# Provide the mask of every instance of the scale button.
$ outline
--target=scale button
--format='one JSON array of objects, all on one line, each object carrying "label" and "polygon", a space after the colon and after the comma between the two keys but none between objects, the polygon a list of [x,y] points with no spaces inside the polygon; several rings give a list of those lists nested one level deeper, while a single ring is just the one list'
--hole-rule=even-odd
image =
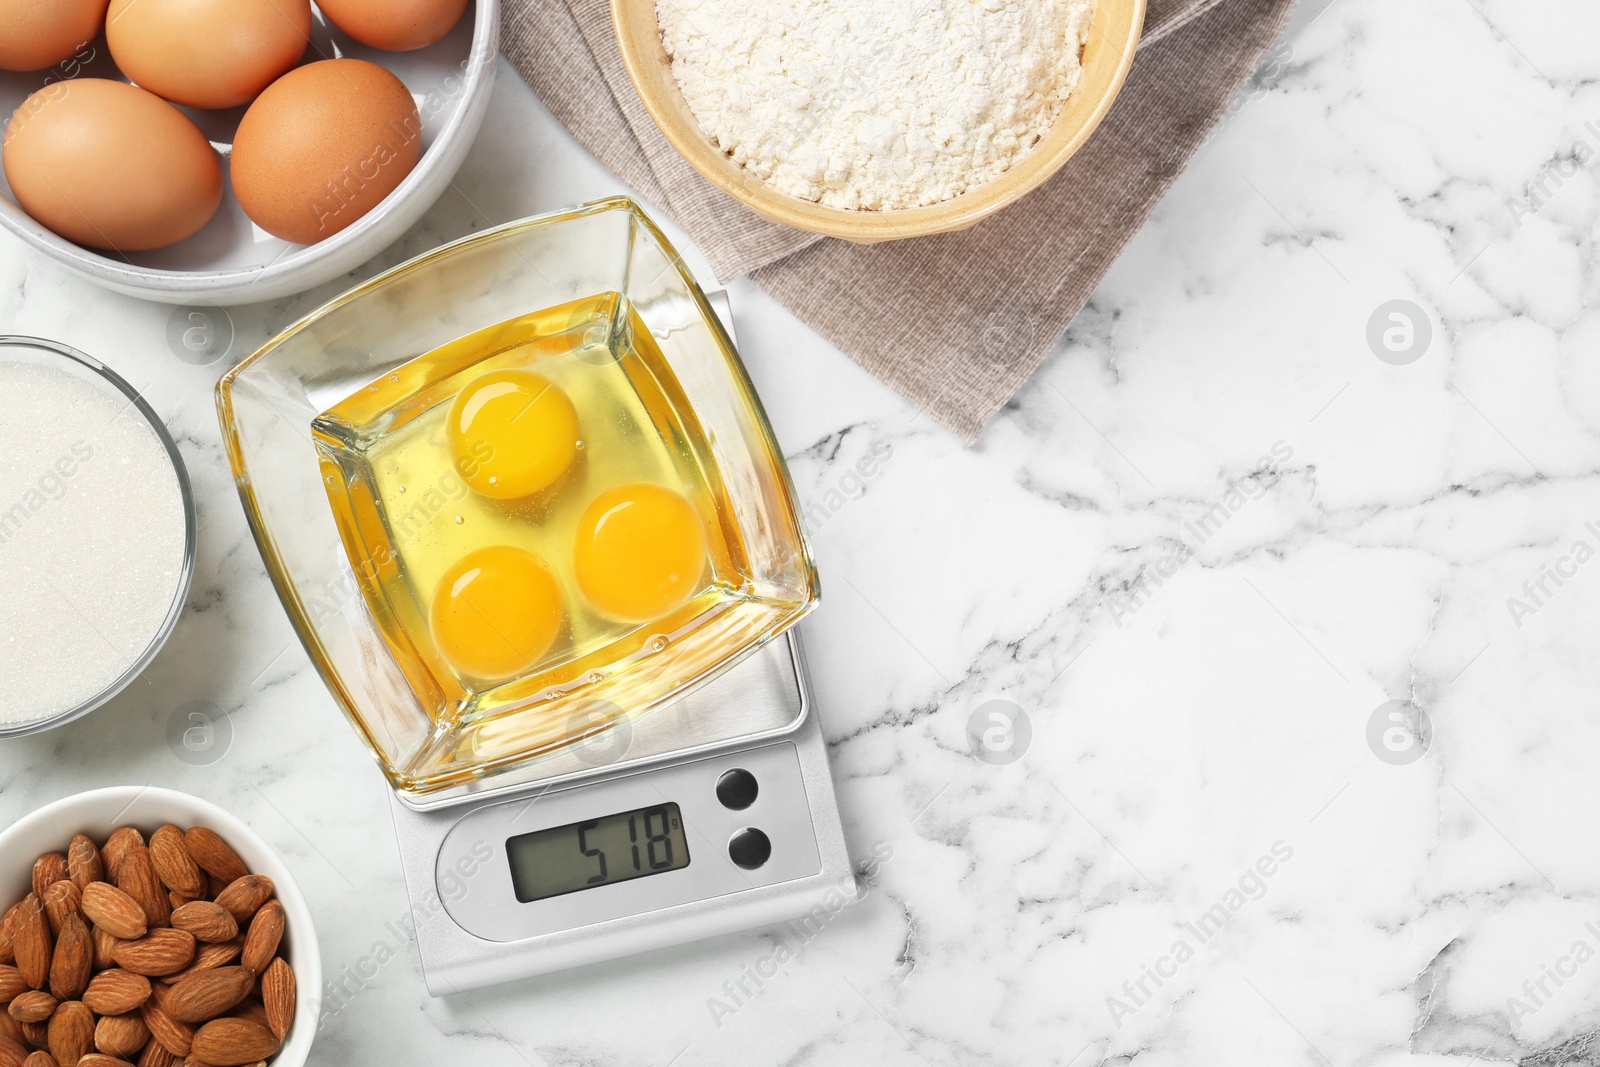
[{"label": "scale button", "polygon": [[770,840],[764,832],[752,827],[747,827],[736,832],[730,839],[728,849],[730,857],[737,866],[749,870],[763,866],[770,856],[772,849]]},{"label": "scale button", "polygon": [[716,785],[716,794],[723,806],[732,810],[743,810],[751,806],[757,798],[759,787],[757,780],[751,773],[743,769],[733,769],[721,774]]}]

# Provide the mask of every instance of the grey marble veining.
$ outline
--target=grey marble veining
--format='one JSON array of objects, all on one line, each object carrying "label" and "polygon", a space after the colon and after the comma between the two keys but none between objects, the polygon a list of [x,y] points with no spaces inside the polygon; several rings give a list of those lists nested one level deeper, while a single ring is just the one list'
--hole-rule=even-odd
[{"label": "grey marble veining", "polygon": [[[1600,1024],[1600,864],[1595,857],[1600,541],[1599,9],[1570,0],[1523,6],[1504,0],[1334,0],[1302,10],[1273,60],[1126,252],[1047,365],[967,450],[740,280],[731,283],[743,349],[789,457],[820,556],[826,601],[806,633],[844,820],[865,899],[808,939],[768,929],[436,1001],[423,992],[381,779],[309,667],[269,586],[226,472],[210,392],[226,361],[189,363],[168,346],[169,309],[97,292],[11,242],[0,243],[0,331],[48,335],[101,357],[144,390],[180,442],[200,501],[200,559],[186,617],[144,679],[89,719],[0,751],[0,818],[100,783],[157,781],[227,805],[282,850],[314,907],[329,985],[314,1063],[577,1064],[1214,1064],[1589,1063]],[[494,107],[467,169],[417,229],[359,276],[482,226],[620,190],[503,67]],[[234,310],[234,357],[343,288],[345,281],[289,301]],[[195,709],[224,716],[212,747],[195,754],[174,741]],[[996,709],[1028,725],[989,735]]]}]

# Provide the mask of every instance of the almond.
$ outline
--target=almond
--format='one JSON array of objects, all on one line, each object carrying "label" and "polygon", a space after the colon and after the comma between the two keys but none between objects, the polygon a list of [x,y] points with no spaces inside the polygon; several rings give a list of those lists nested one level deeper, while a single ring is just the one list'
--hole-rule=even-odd
[{"label": "almond", "polygon": [[27,1061],[28,1051],[22,1045],[8,1038],[0,1039],[0,1067],[21,1067]]},{"label": "almond", "polygon": [[172,1067],[178,1058],[158,1042],[151,1039],[146,1045],[138,1062],[138,1067]]},{"label": "almond", "polygon": [[17,996],[8,1007],[9,1014],[19,1022],[36,1023],[48,1020],[55,1010],[58,1002],[55,997],[46,992],[30,990]]},{"label": "almond", "polygon": [[98,1020],[95,1031],[95,1047],[103,1054],[129,1059],[137,1053],[150,1041],[150,1033],[138,1012],[119,1015],[107,1015]]},{"label": "almond", "polygon": [[173,1019],[162,1010],[153,999],[141,1006],[140,1013],[154,1040],[176,1056],[185,1057],[189,1054],[194,1033],[192,1028]]},{"label": "almond", "polygon": [[257,1000],[251,998],[242,1002],[225,1017],[244,1019],[272,1029],[263,1005]]},{"label": "almond", "polygon": [[13,963],[15,958],[14,945],[15,932],[22,912],[22,901],[9,908],[0,922],[0,964],[8,964]]},{"label": "almond", "polygon": [[285,914],[281,903],[276,900],[268,900],[256,913],[250,924],[242,952],[241,965],[258,974],[264,972],[276,954],[285,928]]},{"label": "almond", "polygon": [[188,851],[183,833],[176,825],[166,824],[153,833],[150,839],[149,852],[159,879],[168,889],[191,898],[198,898],[206,888],[205,876]]},{"label": "almond", "polygon": [[244,967],[220,967],[195,972],[173,985],[163,1004],[163,1010],[177,1021],[191,1024],[202,1023],[223,1015],[246,998],[254,985],[255,974]]},{"label": "almond", "polygon": [[144,936],[148,928],[146,915],[141,904],[123,890],[104,882],[93,882],[82,890],[82,911],[96,927],[119,939],[131,939]]},{"label": "almond", "polygon": [[81,833],[74,836],[70,844],[66,855],[68,876],[80,891],[92,882],[104,880],[104,868],[99,850],[92,839]]},{"label": "almond", "polygon": [[238,924],[231,913],[221,905],[210,901],[196,900],[172,911],[170,922],[174,928],[185,930],[202,942],[211,943],[231,941],[239,932]]},{"label": "almond", "polygon": [[14,941],[17,968],[31,988],[41,988],[47,983],[53,950],[53,940],[43,907],[38,898],[31,893],[23,900]]},{"label": "almond", "polygon": [[208,969],[227,965],[240,957],[244,942],[244,937],[237,937],[231,941],[205,945],[199,948],[194,965],[197,969]]},{"label": "almond", "polygon": [[151,1040],[146,1045],[138,1061],[138,1067],[172,1067],[179,1059],[157,1041]]},{"label": "almond", "polygon": [[152,991],[151,982],[144,976],[116,968],[102,971],[92,978],[81,999],[94,1012],[101,1015],[121,1015],[135,1010],[150,998]]},{"label": "almond", "polygon": [[131,827],[122,827],[112,833],[101,851],[101,855],[105,876],[115,882],[122,862],[127,853],[134,847],[144,847],[145,841],[139,831]]},{"label": "almond", "polygon": [[187,967],[194,959],[196,942],[192,935],[184,931],[167,928],[157,928],[138,940],[122,940],[113,952],[113,958],[120,967],[138,974],[149,976],[161,976],[175,973]]},{"label": "almond", "polygon": [[193,963],[182,971],[159,978],[158,986],[169,988],[186,978],[198,973],[217,968],[233,963],[241,953],[243,937],[228,942],[199,946]]},{"label": "almond", "polygon": [[78,1061],[77,1067],[130,1067],[127,1060],[97,1052],[88,1054]]},{"label": "almond", "polygon": [[27,1044],[28,1040],[24,1033],[22,1025],[7,1012],[0,1012],[0,1036],[11,1040],[19,1044]]},{"label": "almond", "polygon": [[79,914],[73,912],[67,916],[56,943],[49,975],[50,992],[60,1001],[80,999],[88,983],[92,972],[93,958],[92,938],[87,925]]},{"label": "almond", "polygon": [[33,1051],[22,1063],[22,1067],[58,1067],[54,1059],[46,1051]]},{"label": "almond", "polygon": [[142,846],[131,846],[123,858],[114,883],[137,902],[143,909],[149,928],[165,927],[169,924],[170,906],[166,890],[158,876],[149,850]]},{"label": "almond", "polygon": [[67,878],[66,857],[59,853],[46,853],[37,859],[32,870],[32,887],[34,895],[42,901],[46,889],[55,882]]},{"label": "almond", "polygon": [[165,1011],[165,1005],[171,989],[171,984],[166,984],[176,979],[164,979],[160,982],[152,982],[152,993],[149,1003],[153,1004]]},{"label": "almond", "polygon": [[48,1050],[48,1025],[44,1023],[18,1023],[20,1028],[24,1035],[27,1044],[36,1050]]},{"label": "almond", "polygon": [[238,1067],[259,1062],[276,1053],[281,1044],[266,1027],[251,1020],[224,1018],[209,1022],[196,1031],[191,1052],[206,1063],[222,1067]]},{"label": "almond", "polygon": [[59,1005],[48,1025],[48,1039],[49,1051],[58,1064],[73,1067],[92,1049],[95,1024],[93,1015],[85,1005],[77,1001],[68,1001]]},{"label": "almond", "polygon": [[31,988],[26,980],[15,966],[7,965],[0,965],[0,1003],[5,1003]]},{"label": "almond", "polygon": [[297,1000],[297,983],[293,970],[282,957],[273,960],[261,978],[261,991],[269,1027],[280,1041],[286,1037],[293,1023]]},{"label": "almond", "polygon": [[255,913],[274,893],[274,885],[269,878],[259,875],[246,875],[231,882],[216,898],[216,903],[228,910],[241,927],[248,923]]},{"label": "almond", "polygon": [[247,875],[248,870],[233,849],[216,833],[204,827],[191,827],[185,834],[185,844],[191,857],[200,868],[225,885]]},{"label": "almond", "polygon": [[96,927],[92,927],[95,967],[99,969],[114,967],[113,951],[120,940],[106,930]]},{"label": "almond", "polygon": [[75,914],[81,912],[81,893],[77,886],[69,880],[59,880],[48,887],[41,899],[53,932],[59,936],[64,918],[69,914]]},{"label": "almond", "polygon": [[162,978],[162,983],[173,984],[192,973],[224,966],[232,963],[241,955],[244,938],[239,936],[232,941],[199,946],[194,963],[185,971],[175,975]]}]

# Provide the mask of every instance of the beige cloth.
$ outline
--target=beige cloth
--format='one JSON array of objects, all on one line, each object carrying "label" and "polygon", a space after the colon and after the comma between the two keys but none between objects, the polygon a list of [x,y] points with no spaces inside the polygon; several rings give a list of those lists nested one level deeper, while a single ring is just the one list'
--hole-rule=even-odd
[{"label": "beige cloth", "polygon": [[829,239],[764,220],[702,178],[668,143],[642,105],[624,67],[612,31],[608,0],[506,0],[502,49],[533,90],[588,149],[640,194],[666,210],[688,231],[722,279],[746,274],[828,340],[970,444],[1047,355],[1115,258],[1231,104],[1283,27],[1295,0],[1150,0],[1139,55],[1116,103],[1092,138],[1051,180],[1018,203],[964,232],[865,246]]}]

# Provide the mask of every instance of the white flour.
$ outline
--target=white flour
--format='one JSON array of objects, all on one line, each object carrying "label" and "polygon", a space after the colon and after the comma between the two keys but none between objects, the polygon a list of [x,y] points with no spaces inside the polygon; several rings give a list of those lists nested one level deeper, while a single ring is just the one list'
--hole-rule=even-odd
[{"label": "white flour", "polygon": [[701,128],[739,164],[784,192],[841,209],[897,209],[937,203],[993,179],[1014,164],[1047,131],[1079,79],[1081,50],[1094,11],[1094,0],[656,0],[663,42],[684,95]]}]

